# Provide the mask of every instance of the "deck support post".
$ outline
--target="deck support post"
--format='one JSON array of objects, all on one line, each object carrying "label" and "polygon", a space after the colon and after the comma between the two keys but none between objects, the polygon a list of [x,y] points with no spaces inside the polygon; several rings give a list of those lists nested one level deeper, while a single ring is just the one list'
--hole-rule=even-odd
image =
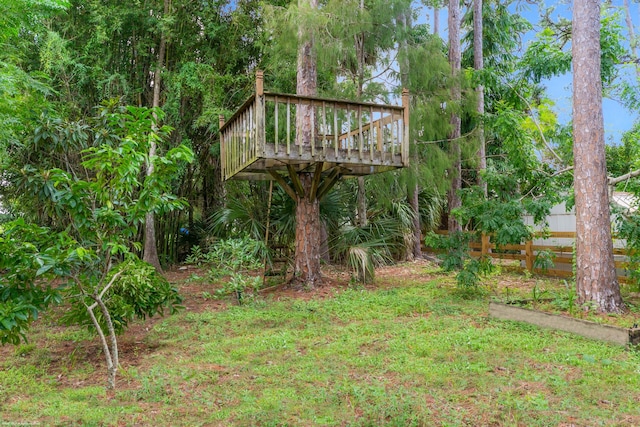
[{"label": "deck support post", "polygon": [[288,164],[286,165],[288,173],[292,181],[293,186],[298,196],[302,198],[305,197],[305,192],[299,176],[292,165]]},{"label": "deck support post", "polygon": [[278,172],[274,170],[268,168],[268,172],[273,178],[283,189],[293,200],[296,200],[297,195],[295,191],[288,184]]},{"label": "deck support post", "polygon": [[322,171],[324,166],[324,162],[317,162],[316,165],[315,170],[313,175],[313,179],[310,192],[308,196],[310,200],[312,200],[316,198],[318,189],[322,175]]},{"label": "deck support post", "polygon": [[340,168],[335,168],[323,181],[320,187],[317,191],[317,197],[319,201],[333,188],[333,186],[337,183],[340,178]]}]

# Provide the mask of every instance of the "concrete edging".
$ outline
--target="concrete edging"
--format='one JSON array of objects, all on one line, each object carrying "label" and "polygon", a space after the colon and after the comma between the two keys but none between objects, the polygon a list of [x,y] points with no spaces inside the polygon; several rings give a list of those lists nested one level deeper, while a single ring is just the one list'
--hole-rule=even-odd
[{"label": "concrete edging", "polygon": [[588,338],[612,343],[624,346],[635,345],[640,344],[640,328],[627,329],[598,323],[551,314],[497,302],[490,302],[489,307],[489,313],[490,317],[506,320],[518,321],[546,328],[554,329],[572,333]]}]

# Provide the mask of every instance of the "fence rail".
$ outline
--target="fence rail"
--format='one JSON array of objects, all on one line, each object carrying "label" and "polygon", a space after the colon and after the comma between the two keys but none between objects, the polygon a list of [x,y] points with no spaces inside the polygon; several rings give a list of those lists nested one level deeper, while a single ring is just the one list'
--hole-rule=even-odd
[{"label": "fence rail", "polygon": [[[498,246],[492,243],[490,235],[482,234],[479,241],[471,241],[469,244],[471,257],[487,256],[500,260],[513,260],[521,261],[512,267],[522,271],[526,270],[532,273],[558,277],[571,277],[573,273],[574,249],[573,245],[534,244],[534,241],[556,239],[576,239],[576,232],[551,232],[534,234],[534,240],[527,240],[523,244],[515,245],[514,244]],[[618,274],[618,280],[623,283],[629,282],[629,278],[626,269],[629,265],[626,248],[616,247],[614,251],[614,261]],[[541,268],[535,264],[539,254],[544,251],[550,252],[553,266],[546,268]],[[448,230],[438,230],[435,234],[448,235]],[[428,247],[422,247],[426,251],[434,251]],[[618,240],[614,238],[614,242]]]}]

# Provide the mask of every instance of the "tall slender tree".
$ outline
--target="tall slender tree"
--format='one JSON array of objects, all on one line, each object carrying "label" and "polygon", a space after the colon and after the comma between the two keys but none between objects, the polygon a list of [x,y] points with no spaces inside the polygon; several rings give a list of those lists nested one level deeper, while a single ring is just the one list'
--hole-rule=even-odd
[{"label": "tall slender tree", "polygon": [[[158,272],[162,272],[161,264],[158,255],[156,234],[155,215],[154,211],[148,211],[145,216],[144,246],[143,255],[143,260],[153,266]],[[167,38],[167,32],[164,28],[161,34],[158,51],[157,65],[154,73],[153,84],[153,91],[152,108],[159,108],[162,82],[162,74],[164,66],[166,52]],[[146,172],[147,177],[152,176],[154,172],[154,167],[153,160],[156,156],[157,146],[155,139],[149,140],[149,160]],[[167,19],[170,12],[170,0],[164,0],[164,11],[163,18]],[[156,112],[153,116],[157,119]]]},{"label": "tall slender tree", "polygon": [[[451,181],[451,186],[448,192],[448,229],[450,232],[459,231],[461,227],[452,212],[461,206],[461,200],[459,194],[462,185],[461,176],[461,151],[459,139],[461,135],[461,119],[458,111],[451,114],[450,153],[453,164],[448,171]],[[452,74],[456,77],[460,74],[461,66],[460,20],[460,15],[459,0],[449,0],[448,19],[449,59]],[[459,84],[453,84],[451,97],[453,104],[458,103],[461,99],[461,89]]]},{"label": "tall slender tree", "polygon": [[576,215],[576,283],[578,296],[580,303],[594,303],[599,311],[610,312],[622,312],[625,307],[621,297],[614,263],[607,181],[602,103],[600,31],[600,2],[596,0],[575,0],[573,7],[572,51],[573,57],[573,119],[574,141],[574,184]]},{"label": "tall slender tree", "polygon": [[[473,7],[473,35],[474,69],[477,71],[482,71],[484,67],[483,40],[483,0],[474,0]],[[479,170],[482,171],[486,170],[486,150],[484,128],[483,122],[484,108],[484,88],[482,84],[478,84],[476,88],[477,96],[477,111],[479,118],[478,132],[479,144],[478,156],[479,164]],[[486,183],[482,180],[480,173],[478,182],[483,189],[485,197],[487,193]]]}]

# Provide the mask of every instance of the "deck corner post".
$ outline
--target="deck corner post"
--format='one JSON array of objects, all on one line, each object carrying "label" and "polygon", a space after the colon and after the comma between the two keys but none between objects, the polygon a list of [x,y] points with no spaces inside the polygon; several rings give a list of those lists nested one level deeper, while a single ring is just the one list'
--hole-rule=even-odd
[{"label": "deck corner post", "polygon": [[264,72],[261,70],[257,70],[256,73],[256,96],[263,96],[264,94]]},{"label": "deck corner post", "polygon": [[256,140],[255,142],[256,154],[259,153],[263,154],[266,146],[265,141],[265,133],[266,129],[265,122],[265,114],[266,116],[265,108],[264,85],[264,72],[261,70],[256,70],[256,86],[255,109],[255,116]]},{"label": "deck corner post", "polygon": [[219,114],[219,132],[220,152],[220,158],[222,159],[221,164],[221,172],[223,181],[227,179],[226,167],[228,160],[225,156],[225,146],[223,138],[223,134],[220,130],[221,130],[225,123],[225,117],[223,114]]}]

